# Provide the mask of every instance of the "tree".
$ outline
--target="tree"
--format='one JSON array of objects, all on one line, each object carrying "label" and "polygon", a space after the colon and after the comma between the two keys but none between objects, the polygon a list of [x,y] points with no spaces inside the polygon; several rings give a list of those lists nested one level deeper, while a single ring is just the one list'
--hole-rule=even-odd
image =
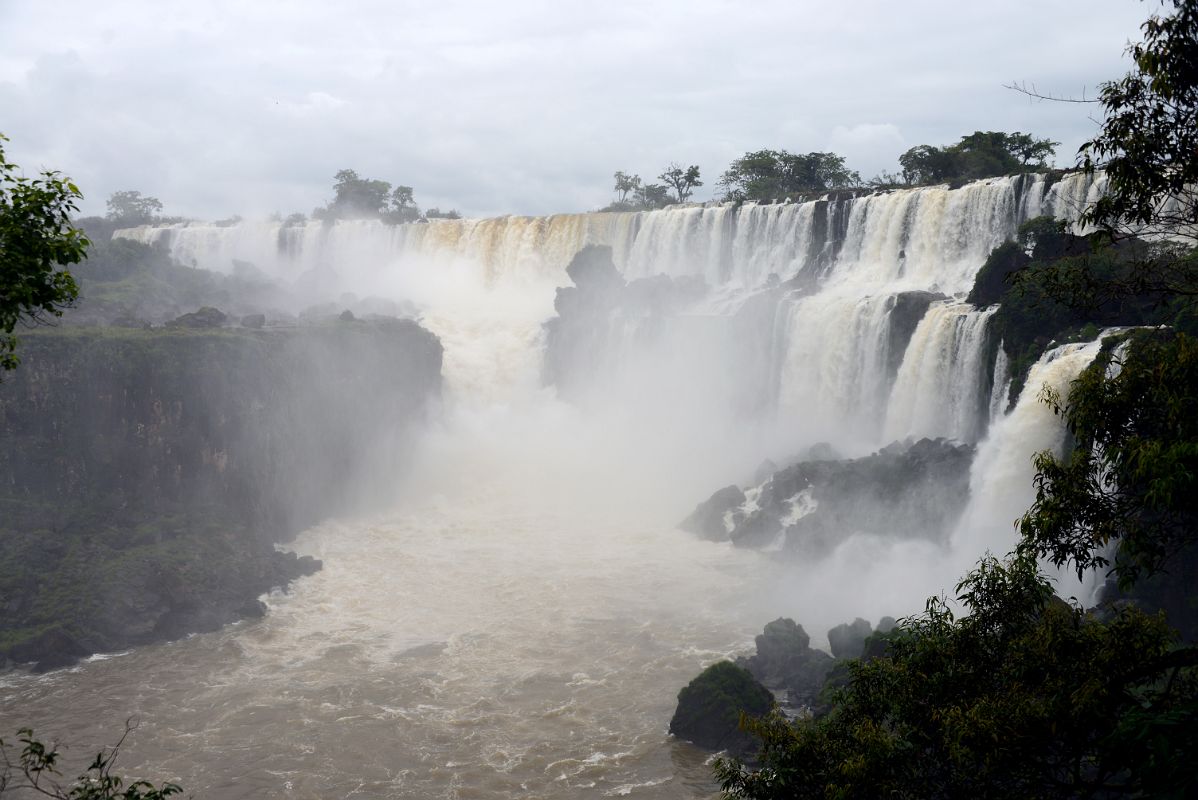
[{"label": "tree", "polygon": [[107,218],[119,227],[133,227],[153,224],[159,220],[159,216],[163,209],[163,204],[156,198],[142,195],[141,191],[126,190],[113,193],[107,201]]},{"label": "tree", "polygon": [[387,209],[391,198],[392,189],[390,182],[361,178],[353,169],[344,169],[337,172],[334,178],[334,199],[323,209],[319,209],[313,214],[324,219],[347,219],[380,218]]},{"label": "tree", "polygon": [[1083,168],[1090,172],[1101,170],[1107,175],[1108,192],[1083,213],[1083,220],[1118,236],[1133,226],[1138,233],[1162,233],[1198,242],[1198,5],[1190,0],[1170,0],[1175,13],[1167,16],[1152,16],[1143,24],[1144,40],[1127,48],[1136,68],[1120,80],[1104,83],[1100,90],[1100,101],[1106,116],[1099,134],[1082,146],[1080,153]]},{"label": "tree", "polygon": [[792,154],[786,151],[763,150],[748,153],[733,162],[717,183],[722,188],[724,200],[766,202],[860,184],[860,176],[846,167],[844,158],[833,153],[814,152],[803,155]]},{"label": "tree", "polygon": [[[1057,413],[1064,414],[1076,444],[1067,458],[1058,458],[1047,452],[1037,455],[1037,501],[1021,521],[1024,549],[1049,558],[1058,565],[1071,563],[1079,573],[1111,566],[1125,588],[1170,566],[1174,556],[1198,541],[1198,340],[1171,330],[1140,332],[1122,358],[1107,350],[1072,385],[1066,405],[1060,397],[1048,397]],[[1107,546],[1118,543],[1118,553],[1112,557]]]},{"label": "tree", "polygon": [[956,144],[942,148],[929,145],[919,145],[908,150],[899,159],[907,183],[920,185],[977,179],[1018,173],[1028,168],[1045,168],[1059,143],[1018,132],[977,131],[964,137]]},{"label": "tree", "polygon": [[19,792],[24,796],[31,794],[59,800],[161,800],[183,792],[179,786],[167,782],[158,787],[147,781],[136,780],[127,783],[124,778],[111,774],[121,746],[137,725],[131,722],[126,724],[126,731],[116,745],[97,754],[85,773],[67,787],[57,781],[59,752],[55,745],[47,745],[35,737],[32,729],[20,729],[15,744],[9,744],[0,738],[0,798],[8,791]]},{"label": "tree", "polygon": [[420,211],[414,200],[414,192],[411,186],[399,185],[390,193],[388,209],[382,213],[383,218],[392,223],[416,222],[421,216]]},{"label": "tree", "polygon": [[691,165],[685,169],[672,161],[658,178],[675,191],[676,198],[678,203],[685,203],[693,193],[693,189],[703,184],[699,179],[700,171],[698,165]]},{"label": "tree", "polygon": [[928,145],[918,145],[911,148],[899,157],[899,161],[904,179],[908,184],[923,185],[947,182],[956,176],[957,168],[952,154],[943,149]]},{"label": "tree", "polygon": [[659,184],[644,184],[638,187],[634,195],[635,207],[640,210],[651,210],[665,207],[670,204],[671,200],[666,186]]},{"label": "tree", "polygon": [[[1065,419],[1078,444],[1065,460],[1046,453],[1037,457],[1037,501],[1021,521],[1025,549],[1081,571],[1110,567],[1124,589],[1169,568],[1185,575],[1198,568],[1198,507],[1194,500],[1198,480],[1198,341],[1191,337],[1198,332],[1198,254],[1193,249],[1195,229],[1194,181],[1198,180],[1198,6],[1175,1],[1173,16],[1152,16],[1143,26],[1146,40],[1129,48],[1137,69],[1120,80],[1103,84],[1099,98],[1107,114],[1100,133],[1080,150],[1083,168],[1106,171],[1109,190],[1082,215],[1122,248],[1143,251],[1130,270],[1110,276],[1089,270],[1055,271],[1037,277],[1051,297],[1071,306],[1089,304],[1096,297],[1123,304],[1152,300],[1172,326],[1135,336],[1120,357],[1107,352],[1072,386],[1067,398],[1047,398]],[[1173,244],[1142,245],[1130,232],[1169,236]],[[1186,625],[1198,632],[1198,620]]]},{"label": "tree", "polygon": [[17,165],[7,161],[2,147],[7,138],[0,134],[0,369],[11,370],[18,365],[16,327],[18,322],[42,322],[45,315],[59,316],[78,296],[78,287],[67,266],[79,263],[85,256],[89,242],[82,232],[72,225],[70,215],[77,210],[76,201],[83,196],[76,186],[57,172],[43,171],[38,178],[28,178],[19,173]]},{"label": "tree", "polygon": [[1198,681],[1193,670],[1198,651],[1173,649],[1174,634],[1160,618],[1129,607],[1100,620],[1058,599],[1032,559],[985,560],[957,586],[957,598],[968,613],[958,619],[943,599],[931,598],[923,615],[905,619],[887,636],[884,656],[848,663],[848,682],[833,694],[834,709],[824,717],[791,722],[778,714],[744,724],[762,738],[761,766],[753,770],[736,761],[718,760],[715,776],[731,798],[984,798],[1185,797],[1197,787],[1189,756],[1198,744]]},{"label": "tree", "polygon": [[633,194],[639,190],[641,186],[641,180],[639,176],[635,175],[630,175],[621,171],[617,171],[614,175],[615,181],[615,190],[617,194],[616,204],[625,204],[628,200],[629,195]]}]

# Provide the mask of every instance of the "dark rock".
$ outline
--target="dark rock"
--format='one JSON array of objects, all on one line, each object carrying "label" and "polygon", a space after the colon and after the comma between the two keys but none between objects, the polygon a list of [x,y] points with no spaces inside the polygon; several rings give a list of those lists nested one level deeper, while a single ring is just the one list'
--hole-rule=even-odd
[{"label": "dark rock", "polygon": [[897,373],[913,333],[924,316],[932,302],[948,299],[946,295],[924,291],[909,291],[896,294],[891,299],[891,308],[889,316],[890,333],[889,340],[889,358],[888,369],[892,376]]},{"label": "dark rock", "polygon": [[833,656],[838,659],[849,658],[857,658],[861,656],[867,639],[873,632],[869,622],[861,618],[856,618],[851,624],[847,623],[836,626],[828,632],[828,637]]},{"label": "dark rock", "polygon": [[803,461],[837,461],[843,458],[841,454],[828,442],[817,442],[809,448]]},{"label": "dark rock", "polygon": [[752,657],[738,659],[737,663],[745,668],[764,685],[774,690],[786,693],[788,704],[794,706],[809,706],[814,705],[834,660],[827,653],[810,647],[810,638],[802,627],[789,618],[779,618],[765,626],[763,633],[755,638],[757,653]]},{"label": "dark rock", "polygon": [[742,712],[756,717],[768,713],[773,704],[773,695],[746,670],[728,661],[712,664],[678,693],[678,705],[669,725],[669,733],[708,750],[725,750],[734,755],[745,756],[757,751],[758,743],[753,736],[738,727]]},{"label": "dark rock", "polygon": [[565,270],[567,275],[578,288],[587,291],[604,291],[622,287],[624,282],[614,264],[611,246],[601,245],[587,245],[577,252]]},{"label": "dark rock", "polygon": [[89,655],[90,651],[60,625],[43,630],[32,636],[9,647],[0,656],[5,656],[13,662],[20,664],[34,663],[34,671],[43,672],[71,665],[81,658]]},{"label": "dark rock", "polygon": [[256,313],[243,316],[240,320],[240,325],[245,328],[260,329],[265,325],[266,319],[265,315],[261,313]]},{"label": "dark rock", "polygon": [[194,312],[182,315],[167,323],[167,327],[174,328],[203,329],[221,328],[227,321],[227,315],[212,306],[205,306]]},{"label": "dark rock", "polygon": [[711,498],[699,505],[692,514],[680,523],[680,528],[697,534],[706,539],[721,541],[728,539],[727,515],[736,511],[746,500],[745,494],[736,486],[729,486],[715,492]]},{"label": "dark rock", "polygon": [[[441,348],[437,338],[410,320],[261,330],[123,331],[71,327],[23,335],[23,365],[0,385],[0,659],[57,666],[84,655],[174,638],[264,613],[258,596],[320,568],[318,560],[278,551],[275,545],[321,519],[360,507],[371,468],[384,456],[400,465],[408,432],[440,389]],[[397,440],[383,445],[377,430],[396,431]]]},{"label": "dark rock", "polygon": [[[821,557],[846,538],[858,534],[897,539],[918,537],[942,542],[948,535],[968,499],[968,476],[974,448],[942,439],[896,442],[864,458],[841,460],[820,459],[806,460],[776,471],[756,486],[742,491],[737,487],[725,487],[699,506],[680,526],[709,538],[728,539],[739,546],[758,547],[780,545],[785,551],[809,557]],[[816,447],[811,455],[827,455]],[[751,496],[755,502],[747,504],[744,499]]]}]

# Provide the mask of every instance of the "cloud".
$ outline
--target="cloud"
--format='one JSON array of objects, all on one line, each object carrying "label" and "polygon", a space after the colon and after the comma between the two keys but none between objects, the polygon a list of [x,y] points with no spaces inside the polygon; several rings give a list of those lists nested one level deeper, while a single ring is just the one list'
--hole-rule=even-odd
[{"label": "cloud", "polygon": [[342,168],[415,187],[418,202],[480,214],[586,210],[611,200],[611,174],[618,169],[653,177],[670,161],[700,164],[708,193],[733,157],[762,147],[840,152],[865,176],[896,167],[898,154],[915,143],[945,144],[975,129],[1023,130],[1061,140],[1063,161],[1093,131],[1086,107],[1033,105],[1001,84],[1026,79],[1053,91],[1074,92],[1127,69],[1120,51],[1147,12],[1124,0],[1092,0],[1084,10],[1022,0],[1000,6],[870,0],[837,6],[769,0],[749,4],[720,0],[664,0],[652,4],[613,0],[600,8],[542,0],[425,2],[364,0],[350,14],[326,2],[211,2],[162,8],[144,1],[9,0],[0,6],[0,100],[10,156],[20,164],[53,166],[76,178],[87,195],[87,211],[102,211],[107,194],[132,187],[161,198],[171,212],[211,217],[271,211],[309,210],[329,197],[333,173]]}]

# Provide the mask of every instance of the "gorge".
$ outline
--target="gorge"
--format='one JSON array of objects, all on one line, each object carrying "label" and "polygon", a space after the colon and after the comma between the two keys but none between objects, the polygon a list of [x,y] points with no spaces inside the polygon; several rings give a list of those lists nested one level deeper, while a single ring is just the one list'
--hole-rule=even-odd
[{"label": "gorge", "polygon": [[[378,221],[166,225],[120,230],[113,236],[161,248],[183,264],[224,273],[251,267],[288,290],[288,300],[258,308],[265,327],[184,333],[111,329],[74,339],[70,328],[33,336],[24,372],[0,388],[6,493],[34,483],[48,505],[64,480],[96,484],[99,474],[164,501],[186,486],[267,535],[324,568],[266,597],[266,616],[160,644],[130,636],[91,651],[118,649],[46,675],[0,672],[0,711],[69,740],[99,741],[130,713],[143,725],[127,746],[127,768],[173,777],[197,793],[224,797],[337,795],[694,797],[714,793],[703,753],[666,734],[676,692],[705,664],[748,651],[761,626],[782,614],[802,621],[817,647],[834,624],[912,613],[959,578],[986,550],[1003,554],[1016,542],[1012,524],[1033,499],[1031,454],[1066,444],[1062,423],[1038,398],[1044,384],[1061,391],[1099,351],[1100,339],[1056,343],[1018,375],[989,324],[996,311],[964,302],[986,258],[1030,220],[1047,215],[1070,222],[1103,190],[1103,176],[1031,174],[965,184],[879,192],[843,192],[801,202],[676,206],[657,211],[384,224]],[[117,420],[132,440],[151,419],[160,448],[122,469],[120,442],[96,443]],[[29,460],[48,439],[80,436],[79,463]],[[729,485],[701,525],[703,537],[677,528],[699,503]],[[62,407],[58,393],[80,385],[103,402],[95,409]],[[153,365],[108,377],[141,348],[165,348]],[[1058,593],[1088,601],[1096,587],[1061,574]],[[305,326],[301,309],[314,304],[348,319]],[[23,403],[48,413],[45,431],[24,416]],[[194,401],[203,409],[193,430],[182,410]],[[370,319],[400,308],[415,320]],[[269,474],[282,451],[289,468]]]}]

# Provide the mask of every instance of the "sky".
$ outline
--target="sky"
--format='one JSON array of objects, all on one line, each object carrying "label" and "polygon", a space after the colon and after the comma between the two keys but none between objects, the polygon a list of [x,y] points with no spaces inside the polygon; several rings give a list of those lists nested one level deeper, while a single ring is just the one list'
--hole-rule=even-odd
[{"label": "sky", "polygon": [[1131,0],[904,0],[677,0],[582,2],[574,0],[360,0],[342,3],[262,0],[0,0],[0,132],[10,137],[5,152],[29,174],[45,167],[68,174],[84,192],[83,213],[103,213],[110,193],[133,189],[161,199],[168,214],[208,219],[310,211],[330,199],[334,173],[347,167],[366,177],[412,186],[421,207],[456,208],[468,216],[587,211],[612,202],[613,173],[619,169],[652,180],[671,162],[699,165],[704,183],[693,199],[711,199],[721,172],[739,155],[762,148],[838,152],[865,178],[898,168],[897,157],[914,144],[948,145],[973,130],[1018,130],[1059,141],[1057,165],[1071,166],[1078,146],[1095,132],[1099,106],[1035,101],[1003,86],[1020,82],[1055,95],[1095,97],[1097,85],[1129,70],[1124,48],[1158,4]]}]

